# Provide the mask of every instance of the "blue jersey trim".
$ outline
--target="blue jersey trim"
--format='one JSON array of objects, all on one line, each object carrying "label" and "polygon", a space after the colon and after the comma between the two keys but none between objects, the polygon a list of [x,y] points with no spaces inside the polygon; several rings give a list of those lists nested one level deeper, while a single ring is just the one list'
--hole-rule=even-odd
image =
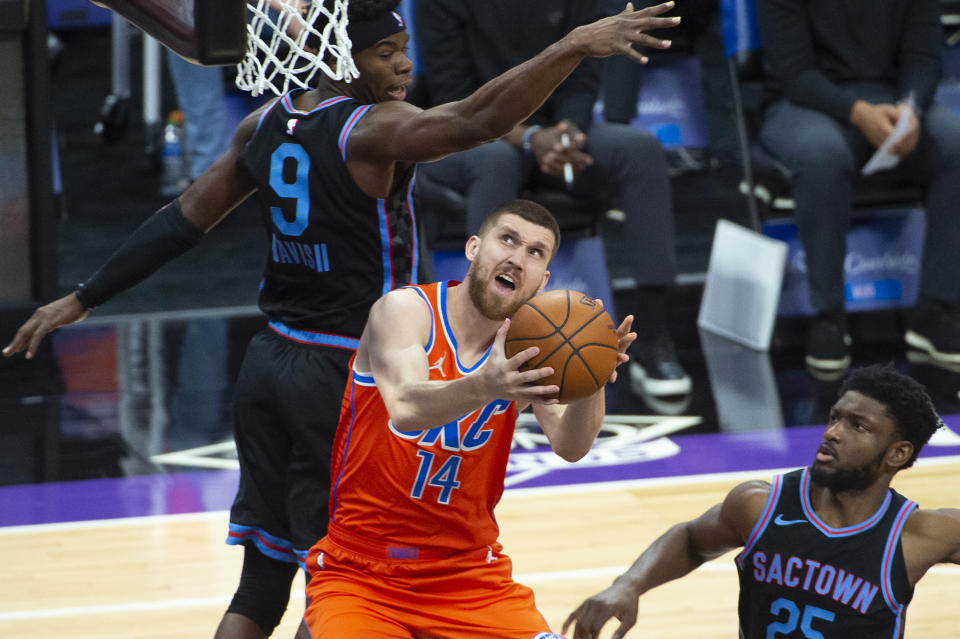
[{"label": "blue jersey trim", "polygon": [[338,140],[338,147],[340,151],[342,160],[346,161],[346,146],[349,135],[358,122],[373,105],[364,105],[354,110],[348,118],[341,131]]},{"label": "blue jersey trim", "polygon": [[251,540],[265,556],[288,563],[298,563],[297,557],[289,541],[269,534],[260,528],[242,525],[229,522],[229,532],[226,543],[230,545],[241,545]]},{"label": "blue jersey trim", "polygon": [[331,522],[336,522],[336,513],[338,506],[338,494],[339,486],[346,468],[346,461],[349,451],[351,438],[357,415],[354,398],[355,384],[350,384],[350,407],[351,415],[350,424],[346,436],[346,440],[342,456],[340,460],[340,471],[336,479],[333,484],[330,504],[329,517]]},{"label": "blue jersey trim", "polygon": [[825,523],[816,513],[811,505],[809,492],[810,484],[810,475],[809,468],[803,468],[800,485],[800,498],[803,511],[806,516],[815,527],[828,537],[845,537],[861,533],[877,525],[882,519],[892,501],[892,493],[888,491],[884,500],[876,512],[870,517],[864,521],[854,525],[842,528],[834,528]]},{"label": "blue jersey trim", "polygon": [[256,126],[256,130],[260,130],[259,129],[267,115],[275,108],[277,104],[280,100],[276,100],[270,107],[266,108],[259,118]]},{"label": "blue jersey trim", "polygon": [[407,203],[411,221],[412,237],[412,254],[411,258],[412,262],[411,268],[410,283],[414,284],[418,284],[419,257],[418,234],[413,194],[417,175],[418,167],[415,166],[407,191]]},{"label": "blue jersey trim", "polygon": [[293,329],[278,321],[272,321],[267,325],[277,333],[289,339],[302,343],[314,345],[355,350],[359,347],[359,339],[335,334]]},{"label": "blue jersey trim", "polygon": [[465,367],[459,359],[458,346],[455,336],[450,326],[447,311],[447,292],[449,288],[450,281],[445,281],[440,284],[438,295],[438,302],[441,318],[441,323],[448,340],[453,348],[454,354],[454,361],[460,373],[466,375],[476,370],[483,365],[488,358],[492,349],[492,345],[474,365],[470,367]]},{"label": "blue jersey trim", "polygon": [[324,100],[319,103],[312,109],[308,112],[301,111],[295,108],[291,97],[306,90],[304,89],[295,89],[283,95],[280,99],[285,109],[292,114],[302,114],[311,113],[322,110],[338,103],[352,99],[346,96],[337,96]]},{"label": "blue jersey trim", "polygon": [[[419,288],[412,286],[402,288],[409,288],[414,291],[423,299],[426,304],[430,314],[430,332],[427,344],[424,347],[425,352],[429,353],[434,344],[435,336],[435,318],[433,308],[426,294]],[[440,282],[438,286],[445,288],[447,283],[445,282]]]},{"label": "blue jersey trim", "polygon": [[768,498],[763,510],[748,538],[743,549],[737,556],[735,560],[741,571],[744,567],[744,561],[762,535],[769,523],[771,517],[776,508],[778,502],[782,491],[783,475],[775,475]]},{"label": "blue jersey trim", "polygon": [[[884,549],[881,570],[881,590],[885,601],[890,610],[896,614],[898,626],[900,621],[900,613],[904,607],[896,599],[893,592],[891,575],[894,555],[905,523],[909,515],[917,506],[916,502],[908,499],[901,507],[888,534]],[[898,633],[893,637],[899,637]]]},{"label": "blue jersey trim", "polygon": [[394,288],[394,281],[392,264],[391,245],[391,240],[387,213],[384,198],[378,198],[377,205],[381,242],[381,249],[383,272],[383,276],[382,295],[385,295]]}]

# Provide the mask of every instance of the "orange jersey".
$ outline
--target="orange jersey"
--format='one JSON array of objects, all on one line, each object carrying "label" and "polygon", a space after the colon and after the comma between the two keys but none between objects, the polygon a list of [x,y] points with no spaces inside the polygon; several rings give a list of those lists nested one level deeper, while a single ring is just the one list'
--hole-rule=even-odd
[{"label": "orange jersey", "polygon": [[[386,546],[385,555],[397,559],[413,559],[447,555],[495,544],[499,533],[493,511],[501,496],[517,413],[513,401],[496,400],[449,423],[431,428],[403,432],[394,427],[371,372],[356,371],[351,365],[352,374],[345,391],[333,453],[330,534],[336,538],[338,532],[369,543],[371,548]],[[447,288],[457,282],[444,282],[409,287],[420,293],[432,312],[431,333],[426,348],[430,380],[453,380],[476,372],[487,361],[489,351],[468,370],[458,361],[456,340],[449,326],[446,311]]]}]

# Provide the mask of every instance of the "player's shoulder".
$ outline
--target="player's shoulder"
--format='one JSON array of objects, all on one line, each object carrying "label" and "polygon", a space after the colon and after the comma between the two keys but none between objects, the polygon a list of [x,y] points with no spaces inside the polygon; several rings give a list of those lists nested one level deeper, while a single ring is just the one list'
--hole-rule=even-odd
[{"label": "player's shoulder", "polygon": [[371,319],[375,314],[389,320],[408,319],[413,315],[421,314],[427,310],[428,303],[423,293],[417,287],[402,287],[391,291],[384,295],[375,302],[371,311]]},{"label": "player's shoulder", "polygon": [[755,522],[760,516],[770,498],[771,486],[770,482],[758,479],[741,482],[729,491],[723,503],[723,509],[726,515]]},{"label": "player's shoulder", "polygon": [[279,98],[275,98],[249,113],[240,121],[235,130],[233,143],[242,147],[251,139],[256,132],[259,124],[265,112],[274,107]]},{"label": "player's shoulder", "polygon": [[908,518],[904,526],[904,534],[924,538],[953,538],[960,544],[960,509],[954,508],[930,509],[923,509],[917,508]]}]

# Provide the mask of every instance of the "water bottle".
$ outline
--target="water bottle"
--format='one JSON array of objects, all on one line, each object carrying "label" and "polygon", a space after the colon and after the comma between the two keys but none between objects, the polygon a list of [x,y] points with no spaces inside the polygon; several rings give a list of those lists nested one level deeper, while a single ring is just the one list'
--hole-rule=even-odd
[{"label": "water bottle", "polygon": [[162,158],[162,180],[160,192],[163,197],[176,197],[189,186],[189,178],[184,151],[184,120],[182,111],[176,110],[170,113],[164,129],[163,142],[161,154]]}]

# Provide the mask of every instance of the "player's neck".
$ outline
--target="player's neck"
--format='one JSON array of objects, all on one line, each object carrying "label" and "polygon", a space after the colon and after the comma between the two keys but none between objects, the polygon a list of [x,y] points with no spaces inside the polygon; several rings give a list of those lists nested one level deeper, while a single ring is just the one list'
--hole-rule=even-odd
[{"label": "player's neck", "polygon": [[500,320],[492,320],[483,315],[470,298],[467,282],[448,288],[447,313],[451,329],[456,337],[458,348],[458,355],[464,363],[477,360],[485,353],[492,343],[498,329],[502,323]]},{"label": "player's neck", "polygon": [[868,519],[877,512],[886,497],[889,487],[889,482],[879,481],[860,491],[842,491],[838,492],[826,487],[812,485],[810,489],[810,501],[814,511],[821,520],[832,528],[844,528],[856,525]]}]

